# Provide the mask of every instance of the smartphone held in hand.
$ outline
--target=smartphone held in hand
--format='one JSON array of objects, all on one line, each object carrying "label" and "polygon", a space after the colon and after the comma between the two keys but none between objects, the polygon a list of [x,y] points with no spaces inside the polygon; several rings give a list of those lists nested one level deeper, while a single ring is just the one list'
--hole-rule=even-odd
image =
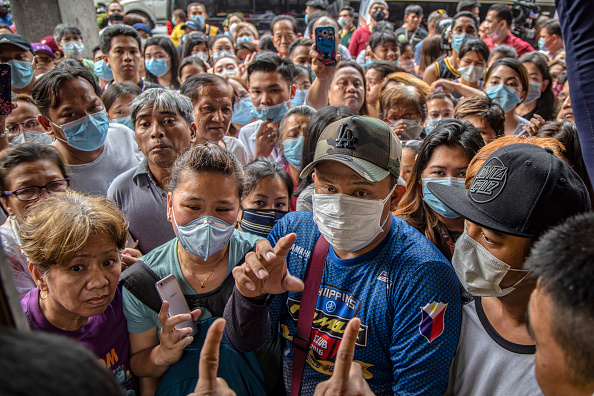
[{"label": "smartphone held in hand", "polygon": [[316,49],[318,53],[322,55],[323,59],[321,61],[328,66],[332,66],[336,64],[336,51],[337,45],[336,40],[335,31],[334,27],[330,26],[319,26],[315,28],[315,39]]},{"label": "smartphone held in hand", "polygon": [[[155,283],[156,288],[162,301],[167,301],[169,305],[169,315],[170,317],[181,314],[190,314],[190,310],[175,275],[171,274]],[[191,327],[193,331],[190,335],[196,335],[198,328],[193,320],[189,320],[174,326],[178,330],[188,327]]]}]

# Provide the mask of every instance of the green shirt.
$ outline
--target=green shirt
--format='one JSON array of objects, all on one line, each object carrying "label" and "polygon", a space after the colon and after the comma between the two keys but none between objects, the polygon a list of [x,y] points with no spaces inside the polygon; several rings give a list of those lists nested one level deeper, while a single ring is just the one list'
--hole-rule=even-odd
[{"label": "green shirt", "polygon": [[342,29],[340,33],[341,38],[340,39],[340,44],[348,48],[351,38],[352,35],[356,28],[357,27],[353,26],[347,31],[344,30],[346,29]]},{"label": "green shirt", "polygon": [[[178,259],[177,252],[177,243],[178,239],[175,238],[170,241],[154,249],[146,255],[142,256],[141,260],[158,276],[162,279],[171,274],[174,274],[180,285],[182,292],[187,295],[194,295],[198,294],[190,285],[186,280],[182,273]],[[143,333],[157,326],[158,331],[160,331],[161,325],[157,313],[141,302],[125,288],[123,288],[123,307],[127,322],[128,331],[132,333]],[[232,276],[231,271],[256,244],[256,242],[262,238],[255,235],[235,230],[231,237],[229,245],[229,258],[227,272],[227,277]],[[213,293],[218,289],[215,290],[204,294]]]}]

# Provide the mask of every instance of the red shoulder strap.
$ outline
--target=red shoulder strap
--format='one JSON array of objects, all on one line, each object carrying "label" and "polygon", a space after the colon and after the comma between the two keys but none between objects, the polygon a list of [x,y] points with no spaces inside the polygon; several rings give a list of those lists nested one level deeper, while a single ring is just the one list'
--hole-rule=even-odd
[{"label": "red shoulder strap", "polygon": [[301,297],[296,333],[293,337],[293,361],[291,385],[291,396],[298,396],[300,391],[302,377],[309,348],[311,329],[325,262],[330,244],[321,234],[315,245],[305,278],[303,291]]}]

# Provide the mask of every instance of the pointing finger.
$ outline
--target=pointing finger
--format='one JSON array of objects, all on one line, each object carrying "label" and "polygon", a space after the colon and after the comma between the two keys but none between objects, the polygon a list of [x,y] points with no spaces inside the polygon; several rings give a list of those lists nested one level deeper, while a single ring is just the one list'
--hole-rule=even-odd
[{"label": "pointing finger", "polygon": [[215,389],[217,382],[217,374],[219,363],[219,349],[223,334],[225,323],[225,319],[219,318],[213,322],[208,331],[200,354],[199,371],[199,379],[195,390]]},{"label": "pointing finger", "polygon": [[352,318],[349,322],[345,331],[337,353],[336,361],[332,379],[333,382],[338,381],[337,383],[346,385],[348,381],[351,365],[354,357],[355,345],[359,331],[360,325],[360,318]]}]

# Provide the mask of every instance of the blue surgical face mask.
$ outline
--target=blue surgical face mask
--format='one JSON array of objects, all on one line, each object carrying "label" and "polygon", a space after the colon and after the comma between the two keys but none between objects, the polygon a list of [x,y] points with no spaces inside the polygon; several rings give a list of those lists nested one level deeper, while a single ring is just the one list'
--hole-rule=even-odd
[{"label": "blue surgical face mask", "polygon": [[192,20],[197,21],[199,22],[202,27],[204,27],[205,21],[205,20],[204,16],[200,15],[196,15],[192,17]]},{"label": "blue surgical face mask", "polygon": [[459,52],[462,45],[464,41],[468,36],[465,32],[460,34],[452,34],[452,48]]},{"label": "blue surgical face mask", "polygon": [[176,25],[175,20],[176,19],[172,17],[171,20],[172,24],[175,26]]},{"label": "blue surgical face mask", "polygon": [[545,43],[546,43],[546,38],[545,40],[542,36],[538,41],[538,45],[539,49],[545,52],[548,52],[549,50]]},{"label": "blue surgical face mask", "polygon": [[253,107],[251,111],[252,115],[260,120],[265,121],[269,120],[273,123],[280,121],[288,110],[287,101],[277,105],[266,107]]},{"label": "blue surgical face mask", "polygon": [[253,118],[253,116],[251,112],[253,107],[252,105],[251,98],[248,96],[235,103],[232,115],[232,122],[237,124],[244,125],[248,124]]},{"label": "blue surgical face mask", "polygon": [[11,72],[11,84],[13,88],[21,89],[29,85],[32,80],[34,76],[34,73],[31,62],[15,60],[11,60],[6,63],[10,64]]},{"label": "blue surgical face mask", "polygon": [[291,106],[294,107],[305,104],[305,101],[308,90],[298,90],[300,89],[296,90],[295,95],[293,99],[291,99]]},{"label": "blue surgical face mask", "polygon": [[106,81],[112,81],[113,79],[113,73],[111,68],[108,64],[107,66],[106,62],[102,59],[94,63],[94,73],[100,78]]},{"label": "blue surgical face mask", "polygon": [[157,77],[160,77],[164,75],[169,71],[170,67],[167,63],[168,59],[161,59],[153,58],[145,61],[145,67],[147,71]]},{"label": "blue surgical face mask", "polygon": [[304,136],[300,136],[293,139],[288,139],[282,142],[284,147],[283,154],[286,160],[292,165],[300,171],[302,167],[302,159]]},{"label": "blue surgical face mask", "polygon": [[237,38],[236,43],[239,44],[243,42],[249,42],[253,41],[253,38],[249,36],[245,36]]},{"label": "blue surgical face mask", "polygon": [[286,212],[274,209],[242,209],[242,217],[240,223],[242,231],[266,238],[276,223],[288,213]]},{"label": "blue surgical face mask", "polygon": [[112,119],[111,122],[119,124],[124,125],[134,131],[134,125],[132,124],[130,116],[125,116],[116,119]]},{"label": "blue surgical face mask", "polygon": [[365,62],[364,67],[368,68],[369,67],[374,63],[374,60],[370,58],[371,59],[369,59]]},{"label": "blue surgical face mask", "polygon": [[426,127],[425,129],[427,134],[431,133],[435,128],[436,124],[443,120],[441,119],[443,118],[439,118],[435,119],[427,119],[426,122]]},{"label": "blue surgical face mask", "polygon": [[491,86],[485,89],[485,94],[495,102],[499,104],[503,108],[504,112],[507,112],[514,108],[517,104],[521,103],[520,95],[515,89],[503,84],[499,84],[497,85]]},{"label": "blue surgical face mask", "polygon": [[67,42],[62,43],[62,49],[64,53],[72,57],[77,58],[83,51],[85,47],[83,43],[84,42],[76,41],[71,41]]},{"label": "blue surgical face mask", "polygon": [[178,225],[173,214],[174,223],[176,227],[178,239],[184,250],[198,257],[204,257],[204,262],[214,254],[224,248],[229,241],[234,231],[234,225],[231,225],[218,218],[210,216],[203,216],[193,220],[184,225]]},{"label": "blue surgical face mask", "polygon": [[445,177],[439,177],[437,178],[422,178],[423,188],[423,199],[435,212],[444,217],[449,218],[456,218],[460,216],[446,206],[428,189],[427,184],[430,183],[435,183],[465,189],[465,178]]},{"label": "blue surgical face mask", "polygon": [[308,18],[308,14],[306,14],[304,18],[304,21],[306,25],[307,25],[309,21]]},{"label": "blue surgical face mask", "polygon": [[[59,126],[53,123],[52,124],[62,130],[66,139],[67,144],[81,151],[93,151],[99,149],[103,144],[107,136],[109,125],[109,121],[105,109],[96,113],[89,114],[76,120]],[[59,140],[64,140],[57,138]]]}]

